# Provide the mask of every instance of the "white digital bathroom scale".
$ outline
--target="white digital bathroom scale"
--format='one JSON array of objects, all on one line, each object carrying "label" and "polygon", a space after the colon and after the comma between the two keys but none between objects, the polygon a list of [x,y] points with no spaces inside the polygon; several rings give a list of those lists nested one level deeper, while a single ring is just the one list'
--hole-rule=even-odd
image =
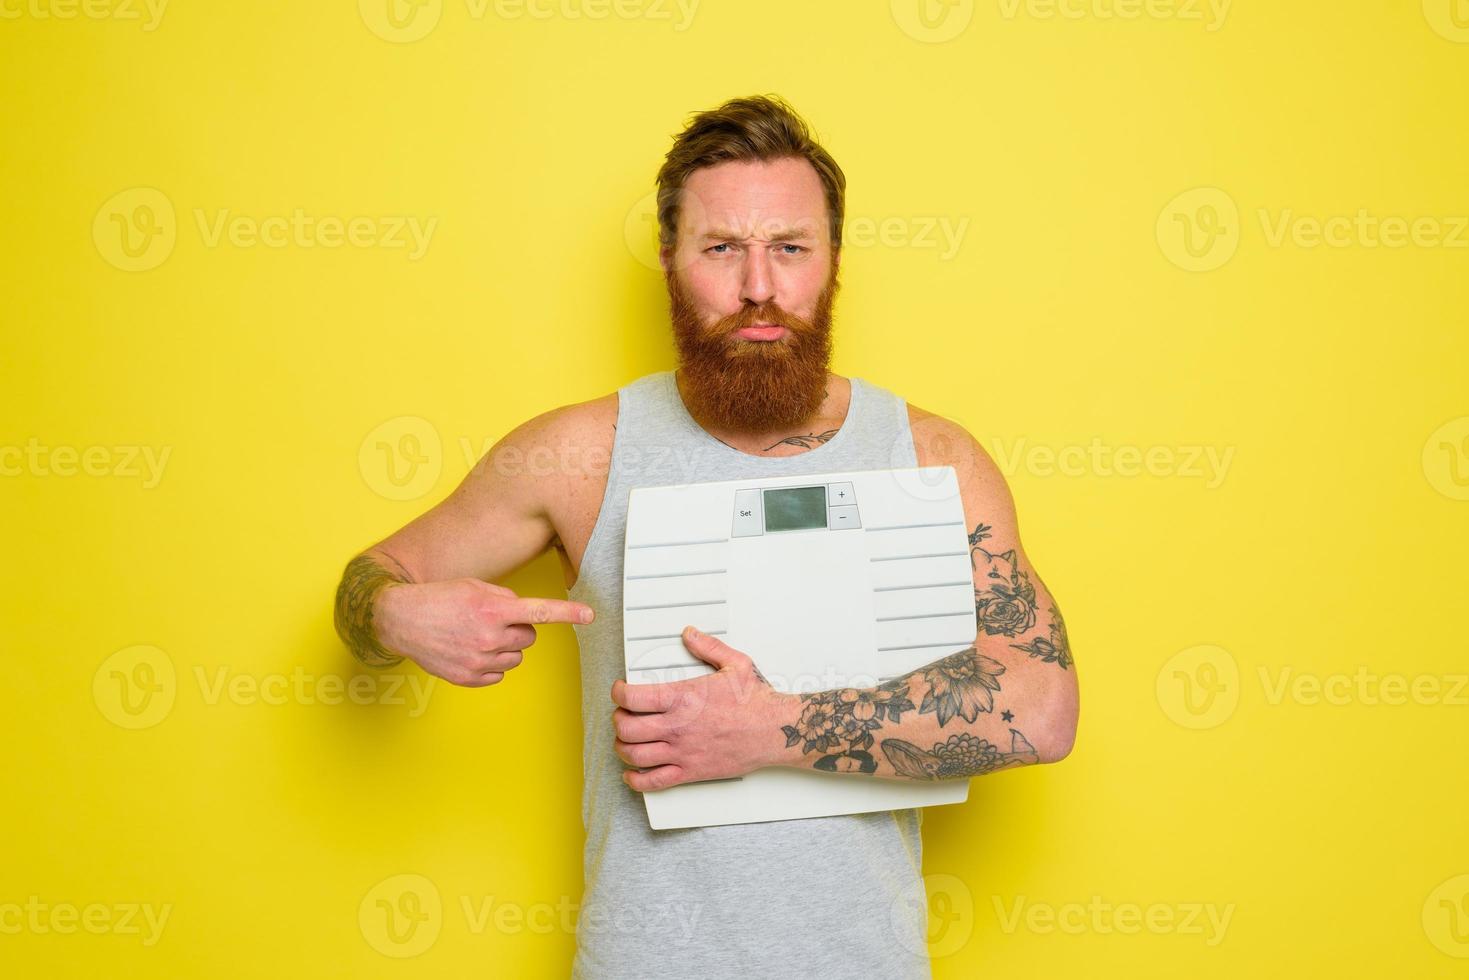
[{"label": "white digital bathroom scale", "polygon": [[[626,529],[623,582],[625,678],[629,684],[679,681],[715,670],[688,651],[680,636],[690,624],[747,654],[777,691],[804,693],[843,687],[870,687],[971,646],[977,634],[971,559],[963,507],[953,466],[939,466],[713,482],[631,489]],[[929,783],[802,768],[771,767],[736,778],[688,783],[643,794],[652,829],[665,829],[828,816],[964,802],[969,780],[947,779]]]}]

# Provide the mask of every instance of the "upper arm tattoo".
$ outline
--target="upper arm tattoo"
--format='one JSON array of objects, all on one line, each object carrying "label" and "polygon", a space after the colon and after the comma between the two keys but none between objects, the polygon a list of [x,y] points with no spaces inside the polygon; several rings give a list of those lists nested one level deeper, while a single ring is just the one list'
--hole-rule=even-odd
[{"label": "upper arm tattoo", "polygon": [[[985,587],[975,585],[976,609],[979,626],[988,634],[1017,638],[1037,625],[1035,588],[1028,575],[1017,565],[1015,548],[999,553],[990,553],[979,543],[990,537],[989,525],[978,524],[969,536],[972,564],[977,574],[982,567],[985,572]],[[1036,636],[1026,643],[1012,643],[1008,645],[1046,663],[1055,663],[1065,670],[1073,663],[1063,615],[1053,601],[1047,608],[1049,637]]]},{"label": "upper arm tattoo", "polygon": [[1012,648],[1024,651],[1046,663],[1056,663],[1063,669],[1067,669],[1073,662],[1069,646],[1064,619],[1058,608],[1053,604],[1047,609],[1051,618],[1048,626],[1050,635],[1049,639],[1037,636],[1025,644],[1009,644]]},{"label": "upper arm tattoo", "polygon": [[977,578],[984,580],[975,584],[976,613],[979,626],[986,634],[1015,637],[1034,627],[1036,620],[1036,602],[1035,589],[1027,573],[1019,567],[1015,549],[994,553],[987,551],[980,542],[990,537],[988,525],[978,524],[970,535],[971,563]]}]

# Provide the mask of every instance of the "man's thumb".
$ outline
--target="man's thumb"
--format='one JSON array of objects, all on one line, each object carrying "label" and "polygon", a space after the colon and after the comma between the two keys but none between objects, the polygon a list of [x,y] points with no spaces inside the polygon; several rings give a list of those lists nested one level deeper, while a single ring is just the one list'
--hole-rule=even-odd
[{"label": "man's thumb", "polygon": [[714,636],[698,631],[694,626],[687,626],[682,637],[685,645],[695,656],[717,668],[722,668],[744,656]]}]

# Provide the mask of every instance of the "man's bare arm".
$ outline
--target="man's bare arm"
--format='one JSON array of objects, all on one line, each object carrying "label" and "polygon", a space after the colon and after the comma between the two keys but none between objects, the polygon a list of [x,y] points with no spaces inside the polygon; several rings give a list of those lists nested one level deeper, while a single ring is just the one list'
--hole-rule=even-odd
[{"label": "man's bare arm", "polygon": [[916,410],[912,427],[921,465],[947,464],[955,466],[968,524],[978,634],[973,645],[870,688],[847,688],[802,694],[781,726],[788,750],[779,764],[917,780],[965,778],[1016,766],[1060,761],[1073,747],[1078,709],[1078,690],[1064,617],[1021,546],[1013,498],[999,469],[971,435],[955,423]]},{"label": "man's bare arm", "polygon": [[552,458],[568,458],[561,450],[569,444],[585,451],[584,441],[598,437],[586,428],[597,420],[605,399],[546,412],[519,426],[491,448],[448,498],[392,535],[358,555],[347,564],[336,594],[335,623],[340,636],[359,661],[373,667],[393,666],[407,656],[431,673],[467,687],[494,684],[521,662],[523,649],[535,641],[534,623],[591,622],[591,607],[563,600],[522,598],[489,580],[507,574],[546,550],[556,538],[549,506],[554,496],[585,474],[545,473],[505,462],[552,450]]}]

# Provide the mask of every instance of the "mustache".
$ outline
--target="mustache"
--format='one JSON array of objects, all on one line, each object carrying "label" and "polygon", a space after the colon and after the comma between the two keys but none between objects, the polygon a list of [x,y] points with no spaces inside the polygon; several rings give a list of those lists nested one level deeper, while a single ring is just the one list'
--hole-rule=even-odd
[{"label": "mustache", "polygon": [[736,313],[721,319],[712,328],[715,333],[731,333],[740,329],[758,324],[772,324],[785,327],[795,333],[809,333],[813,328],[810,322],[788,313],[773,303],[757,307],[747,306]]}]

